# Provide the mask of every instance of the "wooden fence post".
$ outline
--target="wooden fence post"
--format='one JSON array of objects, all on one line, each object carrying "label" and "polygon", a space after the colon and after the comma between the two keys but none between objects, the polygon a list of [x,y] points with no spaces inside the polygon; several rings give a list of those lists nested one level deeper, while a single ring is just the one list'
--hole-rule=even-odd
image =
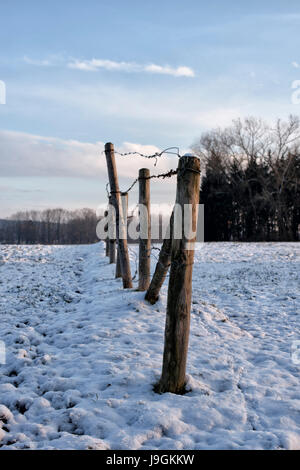
[{"label": "wooden fence post", "polygon": [[123,288],[132,288],[132,278],[131,274],[126,232],[125,233],[121,197],[119,186],[115,158],[113,143],[106,143],[105,150],[108,172],[110,186],[113,205],[114,205],[116,213],[116,217],[117,237],[119,249],[121,269],[123,281]]},{"label": "wooden fence post", "polygon": [[109,232],[109,254],[110,264],[112,264],[116,263],[116,240],[115,236],[116,226],[116,220],[115,213],[113,209],[112,195],[109,198],[109,206],[110,204],[109,213],[109,228],[108,226]]},{"label": "wooden fence post", "polygon": [[122,277],[122,275],[120,261],[119,249],[117,246],[117,258],[116,267],[115,278],[117,279]]},{"label": "wooden fence post", "polygon": [[172,212],[168,229],[161,248],[160,250],[159,257],[154,274],[151,281],[150,285],[145,295],[145,299],[153,305],[158,301],[159,297],[159,293],[167,275],[171,262],[171,252],[173,231],[174,213]]},{"label": "wooden fence post", "polygon": [[139,280],[138,291],[145,291],[148,289],[150,282],[151,244],[151,219],[150,196],[150,173],[149,169],[144,168],[139,170],[139,194],[140,216],[140,226],[139,249]]},{"label": "wooden fence post", "polygon": [[[107,238],[105,240],[105,256],[108,257],[109,255],[109,243],[108,232],[107,234]],[[107,209],[104,213],[104,217],[108,217],[108,211]],[[105,231],[109,232],[108,231],[108,223],[105,227]]]},{"label": "wooden fence post", "polygon": [[[126,192],[122,193],[121,194],[122,203],[123,217],[124,223],[126,232],[127,234],[127,225],[128,205],[128,193],[124,193]],[[119,245],[118,244],[117,251],[117,258],[116,269],[115,278],[121,278],[122,276],[121,266],[120,259]]]},{"label": "wooden fence post", "polygon": [[[155,388],[158,393],[172,392],[170,393],[184,393],[186,377],[186,367],[188,347],[190,324],[191,295],[192,291],[192,274],[194,258],[194,248],[193,243],[188,243],[189,238],[185,232],[186,218],[182,217],[181,223],[182,233],[181,239],[177,239],[173,238],[172,243],[171,265],[168,292],[164,351],[162,373],[160,381]],[[182,213],[188,203],[192,209],[191,214],[192,220],[190,220],[193,231],[196,232],[197,224],[197,216],[199,200],[200,172],[200,160],[196,157],[187,155],[180,158],[178,170],[176,203],[181,207]],[[176,218],[174,215],[174,230],[175,232]],[[195,241],[195,235],[189,242]]]}]

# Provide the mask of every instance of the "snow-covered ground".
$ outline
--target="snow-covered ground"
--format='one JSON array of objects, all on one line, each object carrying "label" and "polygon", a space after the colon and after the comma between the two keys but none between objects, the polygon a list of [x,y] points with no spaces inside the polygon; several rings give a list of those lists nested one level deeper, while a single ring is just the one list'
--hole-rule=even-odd
[{"label": "snow-covered ground", "polygon": [[300,449],[300,366],[292,355],[292,342],[300,340],[299,303],[300,244],[207,244],[197,253],[194,270],[191,332],[187,373],[190,392],[183,396],[168,394],[158,395],[153,392],[153,385],[160,376],[162,358],[167,284],[163,289],[161,300],[153,307],[144,302],[142,293],[122,290],[121,280],[114,280],[114,269],[104,256],[103,244],[89,246],[56,247],[42,246],[0,246],[0,338],[6,345],[6,364],[0,365],[0,446],[4,449]]}]

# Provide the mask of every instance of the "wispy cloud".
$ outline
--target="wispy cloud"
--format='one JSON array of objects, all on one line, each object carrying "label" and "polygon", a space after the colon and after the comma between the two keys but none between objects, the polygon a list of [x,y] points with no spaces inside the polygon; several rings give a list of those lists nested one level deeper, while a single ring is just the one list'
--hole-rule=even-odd
[{"label": "wispy cloud", "polygon": [[299,69],[300,68],[300,64],[298,62],[294,61],[293,60],[292,65],[293,67],[297,69]]},{"label": "wispy cloud", "polygon": [[185,66],[174,67],[167,65],[164,66],[152,63],[148,64],[140,64],[133,62],[119,61],[119,62],[106,59],[102,59],[80,60],[72,58],[68,59],[59,55],[52,55],[45,59],[36,59],[26,56],[23,57],[23,61],[27,64],[40,67],[48,67],[62,65],[69,67],[67,68],[83,71],[97,71],[101,69],[109,71],[117,71],[131,73],[146,73],[168,75],[179,77],[195,77],[195,73],[192,68]]},{"label": "wispy cloud", "polygon": [[164,74],[176,76],[194,77],[195,75],[194,71],[190,68],[185,66],[180,66],[176,68],[174,68],[167,66],[160,66],[155,64],[151,64],[144,67],[144,71],[147,72],[151,73]]},{"label": "wispy cloud", "polygon": [[139,72],[139,67],[137,64],[125,62],[117,62],[109,60],[91,59],[93,60],[85,60],[81,61],[75,59],[68,63],[69,68],[81,70],[86,71],[96,71],[102,68],[111,71],[118,71],[135,72]]},{"label": "wispy cloud", "polygon": [[179,77],[195,77],[195,73],[194,70],[186,66],[172,67],[168,65],[163,66],[156,64],[139,64],[132,62],[123,62],[125,61],[118,62],[109,60],[97,59],[92,59],[90,60],[73,60],[68,63],[68,67],[74,69],[85,71],[96,71],[100,69],[104,69],[110,71],[118,71],[140,73],[144,73],[161,74],[174,76]]}]

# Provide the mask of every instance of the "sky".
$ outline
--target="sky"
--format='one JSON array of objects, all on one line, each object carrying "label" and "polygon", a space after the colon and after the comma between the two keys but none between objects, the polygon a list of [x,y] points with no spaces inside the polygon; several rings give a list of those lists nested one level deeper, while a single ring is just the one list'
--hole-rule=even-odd
[{"label": "sky", "polygon": [[[153,0],[146,2],[134,0],[65,0],[46,2],[31,0],[13,0],[0,2],[0,103],[5,83],[7,104],[0,104],[0,218],[21,210],[55,207],[97,207],[106,203],[107,176],[103,148],[105,142],[113,142],[118,151],[138,150],[148,154],[172,146],[179,147],[181,154],[187,151],[203,132],[219,126],[227,126],[237,117],[258,116],[270,121],[299,113],[300,105],[292,102],[292,84],[300,78],[300,54],[299,50],[300,4],[295,0],[264,2],[254,0],[250,2],[212,0],[208,2],[199,0]],[[121,189],[127,189],[141,167],[149,167],[153,173],[177,167],[177,156],[161,158],[156,168],[150,161],[141,158],[117,157]],[[165,183],[153,182],[152,203],[172,203],[174,199],[175,181]],[[133,190],[130,203],[136,203],[137,194]]]}]

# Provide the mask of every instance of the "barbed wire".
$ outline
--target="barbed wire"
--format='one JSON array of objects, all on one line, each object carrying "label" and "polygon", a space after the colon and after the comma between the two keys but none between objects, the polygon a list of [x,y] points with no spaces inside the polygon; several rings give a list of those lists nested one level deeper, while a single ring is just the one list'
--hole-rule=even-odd
[{"label": "barbed wire", "polygon": [[[181,156],[179,152],[179,147],[170,147],[165,149],[160,152],[156,152],[153,154],[148,155],[137,151],[123,152],[119,152],[115,150],[114,153],[120,156],[139,156],[148,159],[155,159],[154,167],[155,165],[156,167],[159,158],[163,156],[165,154],[176,155],[179,159]],[[101,154],[106,153],[104,149],[101,153]],[[176,150],[176,152],[174,151],[172,150]]]},{"label": "barbed wire", "polygon": [[[176,170],[172,169],[165,173],[162,173],[157,175],[153,175],[146,177],[141,178],[139,177],[134,180],[129,188],[125,191],[112,191],[109,193],[108,189],[109,183],[107,183],[106,188],[107,193],[108,197],[112,194],[120,193],[120,194],[124,193],[125,194],[130,192],[139,180],[140,179],[150,180],[151,179],[155,179],[163,178],[161,179],[169,178],[179,173],[179,169],[177,168]],[[185,171],[190,171],[198,174],[202,173],[200,171],[190,168],[189,168],[185,166],[180,171],[181,175],[185,173]]]},{"label": "barbed wire", "polygon": [[[166,154],[176,155],[179,159],[181,157],[179,147],[174,146],[166,148],[159,152],[155,152],[154,154],[148,155],[141,152],[135,151],[126,152],[122,153],[117,151],[114,153],[120,156],[135,156],[137,155],[143,158],[151,159],[155,159],[154,167],[156,167],[159,158]],[[130,192],[139,180],[137,177],[132,183],[130,187],[125,191],[109,191],[108,187],[110,183],[107,183],[106,188],[108,198],[111,194],[122,193],[126,193]],[[145,177],[145,179],[160,178],[164,179],[172,176],[177,174],[177,170],[171,170],[167,172],[157,175],[153,175],[149,177]],[[101,153],[105,153],[104,149]]]},{"label": "barbed wire", "polygon": [[[201,172],[192,168],[190,168],[185,164],[182,169],[177,168],[176,170],[172,169],[168,171],[168,172],[141,178],[137,177],[126,191],[109,191],[108,189],[109,183],[107,183],[106,188],[107,193],[108,197],[112,194],[128,194],[134,187],[139,180],[142,179],[148,180],[153,179],[157,179],[161,178],[163,179],[171,177],[180,173],[182,175],[187,171],[191,171],[200,174]],[[121,156],[138,155],[142,157],[151,159],[152,158],[156,158],[155,167],[157,163],[157,158],[162,156],[164,154],[173,154],[180,158],[179,149],[178,147],[170,147],[160,152],[156,152],[155,154],[151,155],[146,155],[137,151],[122,153],[116,151],[116,153]],[[173,148],[177,150],[177,152],[172,152]]]},{"label": "barbed wire", "polygon": [[[154,167],[155,165],[156,167],[158,160],[158,158],[162,157],[164,154],[168,154],[175,155],[179,158],[180,158],[179,148],[177,147],[170,147],[165,149],[160,152],[155,152],[155,153],[151,155],[147,155],[140,152],[136,151],[127,152],[123,153],[115,151],[115,155],[116,154],[120,156],[132,156],[137,155],[144,158],[151,159],[155,159]],[[172,151],[176,149],[176,152]]]},{"label": "barbed wire", "polygon": [[140,179],[151,180],[149,179],[161,178],[163,179],[171,177],[177,174],[178,172],[178,170],[174,170],[172,169],[168,171],[168,172],[156,175],[152,175],[147,177],[139,178],[139,177],[134,180],[130,187],[126,190],[127,193],[131,191],[135,185],[139,180]]}]

